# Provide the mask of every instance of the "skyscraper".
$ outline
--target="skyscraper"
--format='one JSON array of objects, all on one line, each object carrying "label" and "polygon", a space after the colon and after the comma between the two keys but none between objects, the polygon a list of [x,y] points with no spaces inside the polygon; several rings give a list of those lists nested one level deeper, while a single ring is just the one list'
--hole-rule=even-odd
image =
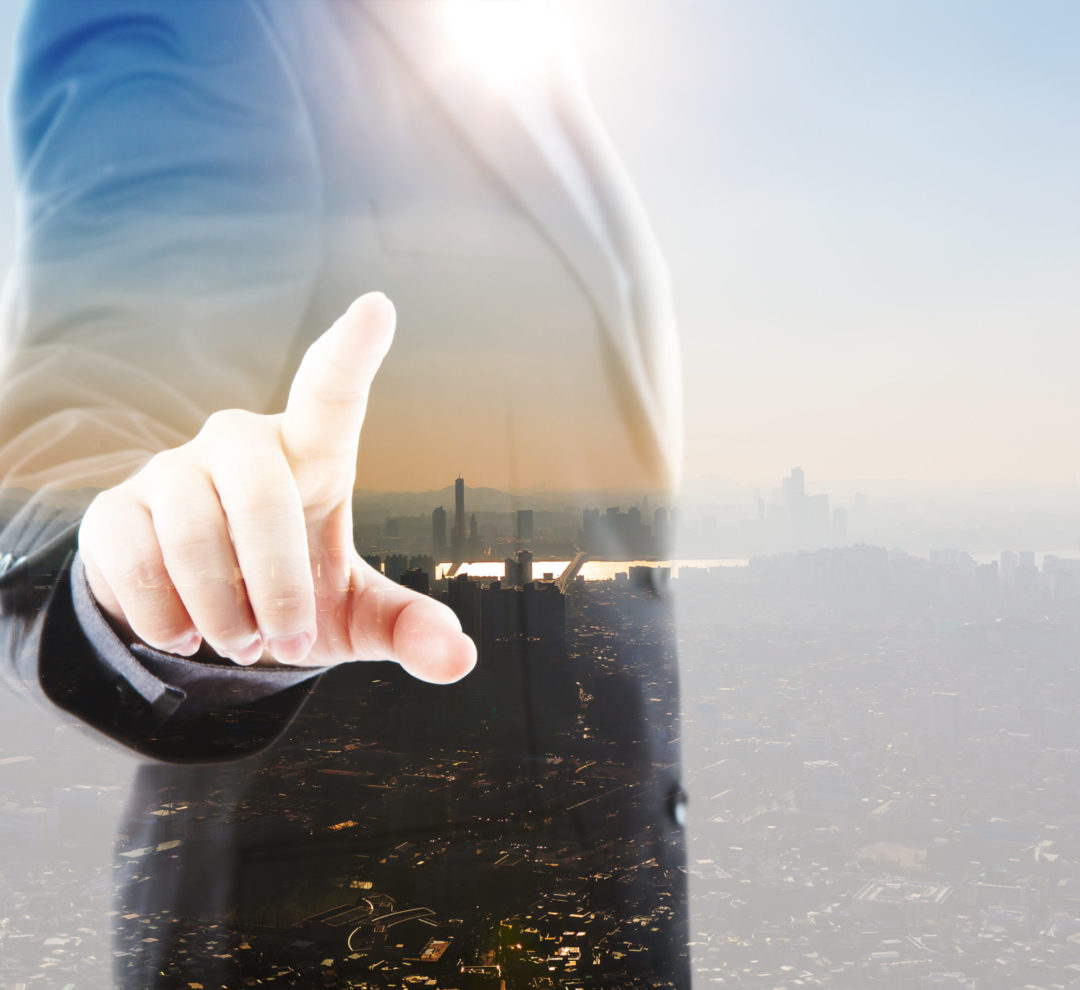
[{"label": "skyscraper", "polygon": [[437,562],[443,557],[446,551],[447,521],[446,511],[441,505],[432,510],[432,541],[433,555]]},{"label": "skyscraper", "polygon": [[392,580],[396,582],[400,582],[402,576],[408,569],[408,555],[395,553],[387,555],[384,560],[384,573]]},{"label": "skyscraper", "polygon": [[455,559],[461,559],[466,538],[464,494],[464,481],[460,475],[455,482],[455,507],[454,524],[452,534],[452,551]]},{"label": "skyscraper", "polygon": [[793,490],[799,494],[805,494],[805,473],[801,467],[796,466],[792,469],[791,474]]},{"label": "skyscraper", "polygon": [[516,522],[516,535],[518,540],[525,542],[532,542],[534,534],[534,514],[532,509],[521,509],[517,511]]},{"label": "skyscraper", "polygon": [[533,581],[533,555],[531,551],[522,549],[517,551],[516,559],[518,574],[518,579],[521,586],[528,584]]}]

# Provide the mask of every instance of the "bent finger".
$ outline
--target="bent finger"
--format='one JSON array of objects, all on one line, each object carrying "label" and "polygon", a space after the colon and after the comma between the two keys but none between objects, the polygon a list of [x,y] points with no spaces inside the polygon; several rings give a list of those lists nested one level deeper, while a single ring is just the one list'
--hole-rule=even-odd
[{"label": "bent finger", "polygon": [[155,649],[186,656],[194,654],[199,648],[201,638],[167,571],[149,510],[141,502],[113,495],[107,498],[99,498],[90,506],[80,528],[80,546],[92,588],[95,575],[99,575],[122,612],[124,621],[136,636]]},{"label": "bent finger", "polygon": [[148,502],[167,572],[196,628],[216,652],[242,664],[255,663],[262,654],[263,644],[248,598],[240,567],[228,534],[227,521],[216,491],[208,475],[200,471],[189,474],[185,486],[162,486]]},{"label": "bent finger", "polygon": [[255,621],[268,650],[281,663],[298,663],[306,657],[317,635],[316,610],[303,509],[296,484],[282,451],[274,445],[254,443],[245,450],[224,450],[211,461],[211,477],[227,522],[227,526]]}]

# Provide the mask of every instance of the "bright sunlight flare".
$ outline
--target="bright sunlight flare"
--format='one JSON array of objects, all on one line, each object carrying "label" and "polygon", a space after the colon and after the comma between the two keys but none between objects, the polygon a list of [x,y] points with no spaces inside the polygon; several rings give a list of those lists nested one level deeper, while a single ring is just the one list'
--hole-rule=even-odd
[{"label": "bright sunlight flare", "polygon": [[455,56],[497,84],[513,84],[543,74],[547,69],[559,45],[560,37],[557,15],[549,4],[540,0],[447,0],[445,7]]}]

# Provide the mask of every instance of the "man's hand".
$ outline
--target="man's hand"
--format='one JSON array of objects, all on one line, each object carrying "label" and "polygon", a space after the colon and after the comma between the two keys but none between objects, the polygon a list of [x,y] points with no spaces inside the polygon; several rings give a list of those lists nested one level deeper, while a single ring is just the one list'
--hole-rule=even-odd
[{"label": "man's hand", "polygon": [[380,292],[362,296],[308,349],[294,378],[285,412],[271,416],[230,409],[212,414],[192,441],[154,456],[138,474],[96,496],[79,527],[79,546],[92,593],[116,627],[156,648],[189,657],[205,642],[218,653],[244,665],[260,661],[323,666],[352,660],[395,659],[413,676],[439,684],[461,679],[475,664],[477,650],[450,609],[432,599],[395,584],[365,563],[353,546],[351,507],[357,448],[371,382],[394,337],[395,311]]}]

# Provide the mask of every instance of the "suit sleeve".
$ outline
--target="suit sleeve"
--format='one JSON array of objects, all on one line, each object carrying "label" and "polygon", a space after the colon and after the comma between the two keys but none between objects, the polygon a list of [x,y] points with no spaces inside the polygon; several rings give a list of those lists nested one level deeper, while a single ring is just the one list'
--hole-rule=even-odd
[{"label": "suit sleeve", "polygon": [[149,757],[173,760],[227,757],[258,749],[277,735],[311,685],[281,677],[268,695],[246,699],[224,690],[217,710],[179,658],[132,649],[92,633],[92,603],[79,603],[81,572],[72,573],[79,518],[94,494],[130,476],[157,452],[190,440],[213,410],[234,406],[264,412],[288,370],[283,366],[292,339],[302,332],[319,266],[320,166],[304,102],[281,46],[257,2],[165,4],[155,0],[38,0],[28,5],[21,24],[9,113],[18,191],[16,258],[3,292],[0,396],[0,662],[5,679],[18,691],[59,706],[113,740]]}]

